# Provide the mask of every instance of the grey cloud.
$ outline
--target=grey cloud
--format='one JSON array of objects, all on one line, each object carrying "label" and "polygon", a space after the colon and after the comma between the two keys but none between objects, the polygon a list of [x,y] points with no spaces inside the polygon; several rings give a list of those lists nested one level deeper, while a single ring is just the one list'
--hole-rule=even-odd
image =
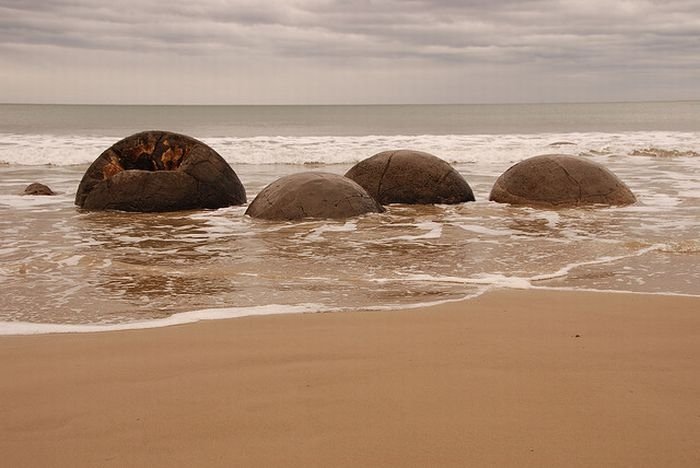
[{"label": "grey cloud", "polygon": [[301,62],[298,67],[366,66],[394,68],[402,62],[419,72],[419,67],[452,68],[458,74],[471,67],[519,67],[523,70],[557,71],[614,73],[638,71],[685,70],[687,80],[697,76],[697,64],[700,54],[700,4],[695,0],[671,0],[664,2],[633,0],[614,2],[606,0],[282,0],[200,0],[195,2],[179,0],[125,0],[118,2],[95,0],[0,0],[0,58],[11,66],[13,57],[23,56],[22,61],[59,54],[75,57],[82,51],[102,51],[122,57],[124,53],[168,57],[209,57],[234,66],[239,74],[247,63]]},{"label": "grey cloud", "polygon": [[516,61],[519,56],[512,51],[566,47],[575,58],[578,50],[584,52],[591,38],[599,44],[607,38],[613,47],[623,42],[629,47],[646,46],[649,37],[668,47],[696,45],[700,34],[700,7],[686,1],[674,1],[656,4],[644,1],[611,3],[606,1],[566,2],[544,0],[522,1],[426,1],[422,0],[373,2],[367,1],[226,2],[218,1],[181,2],[139,2],[130,0],[114,5],[105,2],[84,0],[40,2],[2,1],[0,7],[4,11],[0,39],[4,44],[45,44],[62,46],[129,50],[142,38],[141,47],[157,50],[168,48],[177,54],[177,44],[200,44],[203,49],[213,44],[223,47],[248,46],[253,53],[278,51],[293,56],[321,55],[399,57],[461,56],[476,59],[474,50],[487,49],[498,56],[499,49]]}]

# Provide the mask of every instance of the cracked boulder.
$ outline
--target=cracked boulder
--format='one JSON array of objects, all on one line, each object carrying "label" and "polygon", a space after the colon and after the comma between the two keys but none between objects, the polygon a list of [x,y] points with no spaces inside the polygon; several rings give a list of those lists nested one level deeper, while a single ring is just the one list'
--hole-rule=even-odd
[{"label": "cracked boulder", "polygon": [[352,217],[371,212],[379,213],[384,211],[383,207],[376,202],[361,186],[347,178],[336,174],[321,172],[303,172],[282,177],[269,185],[262,190],[248,207],[246,214],[254,218],[273,220],[295,220],[305,218],[330,218],[339,219]]},{"label": "cracked boulder", "polygon": [[409,150],[399,150],[379,153],[356,164],[344,175],[359,184],[381,204],[401,203],[410,204],[455,204],[475,200],[472,190],[466,181],[448,162],[428,153]]},{"label": "cracked boulder", "polygon": [[87,170],[78,187],[75,204],[88,210],[115,210],[141,212],[161,212],[194,209],[214,209],[234,205],[240,205],[246,202],[245,190],[233,169],[217,152],[205,144],[188,136],[162,131],[147,131],[132,135],[116,143],[100,155]]},{"label": "cracked boulder", "polygon": [[518,205],[553,207],[565,207],[600,204],[609,205],[625,205],[634,203],[637,199],[627,186],[614,174],[602,165],[582,158],[565,155],[552,154],[536,156],[520,162],[511,167],[496,180],[489,197],[493,201]]}]

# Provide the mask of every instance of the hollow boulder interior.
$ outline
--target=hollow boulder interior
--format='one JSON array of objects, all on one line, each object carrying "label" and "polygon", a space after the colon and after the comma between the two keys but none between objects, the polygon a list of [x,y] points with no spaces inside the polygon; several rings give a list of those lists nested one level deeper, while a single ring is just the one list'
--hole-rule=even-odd
[{"label": "hollow boulder interior", "polygon": [[177,170],[184,161],[191,148],[186,144],[172,143],[165,139],[163,139],[152,144],[147,144],[150,142],[143,142],[139,145],[120,149],[116,151],[119,159],[119,163],[123,170],[168,171]]}]

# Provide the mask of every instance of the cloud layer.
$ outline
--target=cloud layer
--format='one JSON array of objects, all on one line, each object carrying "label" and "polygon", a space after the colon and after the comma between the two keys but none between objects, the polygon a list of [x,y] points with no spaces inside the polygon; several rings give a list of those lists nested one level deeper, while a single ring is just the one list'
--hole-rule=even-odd
[{"label": "cloud layer", "polygon": [[385,0],[197,1],[125,0],[115,3],[95,0],[0,0],[0,101],[269,103],[342,102],[479,102],[656,99],[700,99],[700,4],[695,0],[656,2],[641,0],[602,1],[598,0]]}]

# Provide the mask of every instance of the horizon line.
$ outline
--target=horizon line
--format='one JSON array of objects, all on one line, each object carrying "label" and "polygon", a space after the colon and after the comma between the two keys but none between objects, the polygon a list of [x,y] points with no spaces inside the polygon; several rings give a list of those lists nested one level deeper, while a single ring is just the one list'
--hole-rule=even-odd
[{"label": "horizon line", "polygon": [[556,101],[538,102],[534,101],[516,102],[487,102],[435,103],[318,103],[304,104],[300,103],[272,104],[256,104],[252,103],[242,104],[196,104],[192,103],[182,104],[142,103],[80,103],[58,102],[0,102],[0,105],[49,106],[92,106],[135,107],[305,107],[368,107],[372,106],[379,107],[420,106],[475,106],[522,105],[560,105],[603,104],[628,104],[700,102],[700,98],[691,99],[649,100],[628,100],[606,101]]}]

